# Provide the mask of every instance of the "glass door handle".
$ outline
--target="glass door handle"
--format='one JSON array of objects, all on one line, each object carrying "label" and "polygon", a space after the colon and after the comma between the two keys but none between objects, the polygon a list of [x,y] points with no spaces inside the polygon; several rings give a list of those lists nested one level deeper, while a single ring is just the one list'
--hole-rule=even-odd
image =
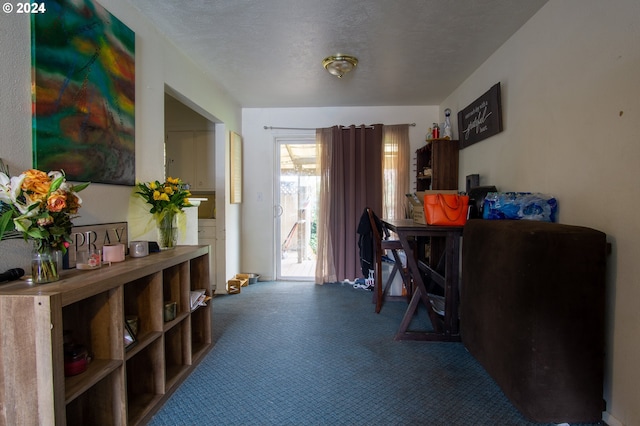
[{"label": "glass door handle", "polygon": [[279,203],[278,205],[274,205],[274,217],[281,217],[283,213],[283,208]]}]

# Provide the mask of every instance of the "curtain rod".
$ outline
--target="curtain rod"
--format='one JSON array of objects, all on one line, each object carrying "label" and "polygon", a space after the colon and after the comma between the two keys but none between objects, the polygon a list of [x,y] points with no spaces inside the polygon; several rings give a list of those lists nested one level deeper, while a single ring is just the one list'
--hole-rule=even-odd
[{"label": "curtain rod", "polygon": [[[264,127],[265,130],[316,130],[316,128],[305,128],[285,127],[265,126]],[[415,127],[417,123],[409,123],[406,125],[410,126]],[[372,128],[372,126],[365,126],[368,128]],[[350,127],[348,126],[340,126],[343,127]]]}]

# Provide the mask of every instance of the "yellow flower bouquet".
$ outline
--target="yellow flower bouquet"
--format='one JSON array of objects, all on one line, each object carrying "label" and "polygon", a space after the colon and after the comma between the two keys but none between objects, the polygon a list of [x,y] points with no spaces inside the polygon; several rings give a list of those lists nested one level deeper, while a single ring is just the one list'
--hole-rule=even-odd
[{"label": "yellow flower bouquet", "polygon": [[153,215],[156,220],[159,232],[159,242],[160,248],[164,249],[173,248],[177,241],[177,228],[175,224],[176,215],[182,212],[184,208],[193,206],[189,201],[191,194],[187,186],[178,178],[167,177],[164,183],[157,181],[136,184],[137,189],[136,193],[147,203],[151,205],[149,212]]}]

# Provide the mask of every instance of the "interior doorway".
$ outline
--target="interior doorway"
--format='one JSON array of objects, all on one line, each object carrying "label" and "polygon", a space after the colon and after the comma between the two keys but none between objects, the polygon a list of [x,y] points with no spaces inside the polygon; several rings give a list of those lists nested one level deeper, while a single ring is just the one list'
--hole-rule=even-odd
[{"label": "interior doorway", "polygon": [[277,173],[276,194],[278,209],[276,216],[276,239],[277,249],[276,274],[278,280],[313,280],[315,275],[317,240],[317,211],[319,182],[320,178],[316,164],[316,144],[315,137],[310,136],[303,138],[277,139],[277,149],[279,161]]},{"label": "interior doorway", "polygon": [[[187,220],[186,228],[181,233],[189,234],[192,241],[188,244],[201,244],[210,246],[209,259],[209,270],[211,287],[215,293],[225,293],[226,271],[226,240],[229,233],[216,231],[225,228],[226,217],[224,205],[225,160],[225,136],[227,132],[225,124],[179,93],[165,85],[164,113],[165,149],[165,176],[179,178],[190,185],[190,190],[194,198],[202,199],[198,208],[184,209]],[[234,240],[239,239],[239,235],[233,235]]]}]

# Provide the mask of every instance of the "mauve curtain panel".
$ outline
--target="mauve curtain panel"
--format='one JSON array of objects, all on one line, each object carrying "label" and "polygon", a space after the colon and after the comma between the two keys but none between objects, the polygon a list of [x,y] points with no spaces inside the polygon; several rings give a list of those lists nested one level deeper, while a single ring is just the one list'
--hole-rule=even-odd
[{"label": "mauve curtain panel", "polygon": [[383,126],[379,124],[372,126],[351,126],[347,127],[335,126],[331,128],[330,139],[326,129],[318,129],[317,133],[321,151],[321,179],[320,210],[318,227],[319,253],[316,270],[316,283],[352,280],[361,276],[359,264],[359,249],[357,245],[357,226],[359,218],[366,207],[370,207],[375,212],[382,212],[383,190],[382,186],[383,178],[382,166],[383,150],[382,136]]}]

